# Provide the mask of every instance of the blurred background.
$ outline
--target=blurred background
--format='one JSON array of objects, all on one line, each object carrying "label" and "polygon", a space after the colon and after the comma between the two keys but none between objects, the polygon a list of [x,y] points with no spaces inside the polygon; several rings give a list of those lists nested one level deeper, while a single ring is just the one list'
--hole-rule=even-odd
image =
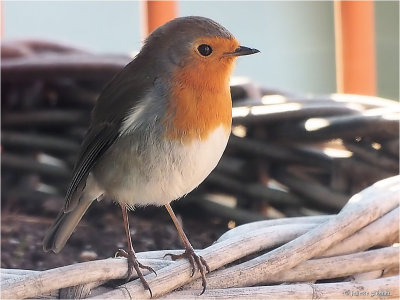
[{"label": "blurred background", "polygon": [[[337,213],[353,194],[381,179],[399,174],[399,1],[146,1],[1,1],[1,58],[2,158],[1,267],[41,270],[87,260],[112,256],[116,249],[126,247],[120,208],[111,201],[94,203],[61,253],[57,255],[43,253],[41,242],[46,231],[62,206],[65,192],[82,138],[89,124],[89,115],[104,85],[131,60],[140,48],[146,35],[156,27],[176,16],[198,15],[212,18],[227,28],[245,45],[259,49],[262,53],[238,60],[231,86],[233,105],[233,125],[231,137],[221,162],[203,184],[183,200],[172,203],[195,249],[208,246],[227,230],[241,224],[258,220]],[[136,209],[130,216],[135,251],[182,248],[178,235],[165,209],[148,207]]]},{"label": "blurred background", "polygon": [[[183,16],[195,15],[206,16],[215,20],[227,28],[244,44],[261,50],[263,54],[239,61],[234,75],[246,76],[262,85],[284,90],[303,93],[331,93],[336,91],[335,66],[335,39],[334,6],[333,1],[229,1],[177,1],[176,6],[176,15]],[[111,53],[131,53],[139,50],[145,34],[143,8],[140,1],[22,1],[3,1],[3,10],[4,38],[40,37],[64,42],[93,51]],[[399,1],[376,1],[373,5],[374,27],[366,30],[375,30],[375,39],[377,82],[377,95],[392,99],[399,99]]]}]

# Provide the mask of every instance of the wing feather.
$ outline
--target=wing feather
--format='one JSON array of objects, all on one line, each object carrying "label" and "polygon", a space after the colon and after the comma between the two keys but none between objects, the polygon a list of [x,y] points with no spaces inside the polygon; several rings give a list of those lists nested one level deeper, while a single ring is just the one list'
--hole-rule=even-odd
[{"label": "wing feather", "polygon": [[114,142],[118,136],[118,130],[109,124],[104,124],[94,129],[91,128],[88,132],[82,146],[82,150],[80,154],[74,169],[72,179],[68,188],[66,196],[66,200],[64,208],[65,213],[71,210],[77,205],[83,189],[84,189],[87,178],[96,161]]},{"label": "wing feather", "polygon": [[152,85],[154,80],[151,76],[145,76],[146,74],[135,72],[135,70],[142,68],[142,62],[137,57],[130,63],[109,82],[100,95],[92,114],[92,122],[82,144],[73,172],[72,178],[66,194],[65,200],[64,211],[67,212],[73,209],[77,204],[85,187],[87,178],[94,166],[96,162],[112,145],[118,137],[120,133],[119,131],[126,116],[132,109],[139,100],[143,98]]}]

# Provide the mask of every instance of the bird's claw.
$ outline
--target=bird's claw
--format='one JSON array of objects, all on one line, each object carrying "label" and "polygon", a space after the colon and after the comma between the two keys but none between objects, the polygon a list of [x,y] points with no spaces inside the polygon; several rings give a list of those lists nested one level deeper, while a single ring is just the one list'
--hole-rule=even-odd
[{"label": "bird's claw", "polygon": [[181,254],[174,254],[168,253],[164,255],[164,258],[168,256],[174,261],[178,259],[180,259],[184,258],[188,259],[192,269],[191,277],[193,277],[196,270],[196,266],[199,271],[200,271],[202,279],[202,285],[203,289],[200,295],[202,295],[205,291],[206,287],[206,283],[205,270],[209,273],[210,269],[207,263],[202,256],[198,255],[194,252],[193,248],[188,248]]},{"label": "bird's claw", "polygon": [[128,264],[128,271],[126,279],[126,283],[127,282],[131,280],[133,274],[133,270],[134,268],[144,288],[149,291],[151,297],[152,297],[152,293],[151,289],[149,285],[145,279],[141,270],[139,269],[145,269],[149,271],[154,273],[157,277],[157,274],[154,269],[148,266],[141,264],[137,259],[134,252],[132,251],[128,251],[128,252],[122,249],[118,249],[116,253],[115,252],[115,257],[123,257],[127,258]]}]

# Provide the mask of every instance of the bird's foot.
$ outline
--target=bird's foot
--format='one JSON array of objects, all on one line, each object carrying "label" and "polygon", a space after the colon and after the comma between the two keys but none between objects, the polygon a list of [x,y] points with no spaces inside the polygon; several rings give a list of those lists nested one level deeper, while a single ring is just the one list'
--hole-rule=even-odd
[{"label": "bird's foot", "polygon": [[157,274],[154,269],[148,266],[146,266],[142,264],[138,261],[134,252],[132,251],[128,251],[128,252],[122,249],[118,249],[118,250],[115,255],[117,257],[123,257],[127,258],[128,264],[128,271],[126,279],[126,282],[130,281],[132,277],[133,273],[133,269],[135,269],[136,273],[143,285],[144,289],[149,291],[151,298],[152,296],[152,292],[149,285],[145,279],[141,270],[141,269],[145,269],[149,271],[154,273],[157,277]]},{"label": "bird's foot", "polygon": [[194,252],[193,248],[189,247],[191,248],[186,248],[185,252],[181,254],[171,254],[169,253],[164,255],[164,259],[166,256],[170,256],[172,260],[176,261],[175,260],[184,258],[188,259],[190,264],[192,268],[192,272],[191,276],[195,276],[194,275],[196,268],[200,271],[202,280],[202,285],[203,289],[200,295],[203,294],[206,288],[206,282],[205,271],[210,272],[210,269],[207,263],[202,256],[198,255]]}]

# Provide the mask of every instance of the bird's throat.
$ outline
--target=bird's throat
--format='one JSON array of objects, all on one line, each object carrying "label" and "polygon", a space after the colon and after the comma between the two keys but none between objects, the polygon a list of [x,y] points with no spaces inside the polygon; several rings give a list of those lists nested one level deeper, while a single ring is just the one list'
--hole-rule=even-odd
[{"label": "bird's throat", "polygon": [[229,84],[228,82],[221,82],[217,87],[215,83],[207,85],[203,84],[191,84],[186,81],[183,82],[175,81],[175,83],[168,106],[165,123],[167,136],[175,140],[179,140],[184,143],[189,143],[194,139],[199,139],[204,140],[218,127],[223,126],[229,132],[231,128],[232,116],[232,105]]}]

